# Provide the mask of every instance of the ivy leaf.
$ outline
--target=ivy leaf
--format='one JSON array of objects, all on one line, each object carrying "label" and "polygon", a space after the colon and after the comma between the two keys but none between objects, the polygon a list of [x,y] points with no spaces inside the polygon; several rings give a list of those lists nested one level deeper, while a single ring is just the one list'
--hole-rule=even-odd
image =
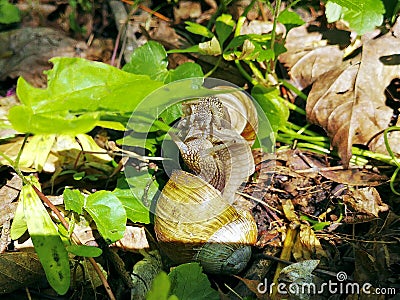
[{"label": "ivy leaf", "polygon": [[194,77],[201,77],[204,75],[199,65],[194,63],[187,62],[179,66],[174,70],[168,70],[167,67],[168,66],[167,53],[162,45],[154,41],[150,41],[140,47],[132,54],[131,61],[123,67],[123,70],[132,73],[142,75],[148,75],[151,79],[167,83],[182,79]]},{"label": "ivy leaf", "polygon": [[[10,235],[13,240],[17,240],[18,239],[25,233],[27,229],[27,225],[24,213],[23,201],[18,201],[18,203],[14,216],[13,221],[11,226]],[[20,198],[21,200],[21,195]]]},{"label": "ivy leaf", "polygon": [[130,73],[144,75],[148,75],[151,79],[163,82],[168,73],[167,66],[168,66],[167,53],[162,45],[154,41],[149,41],[142,46],[136,49],[132,54],[130,62],[123,66],[123,70]]},{"label": "ivy leaf", "polygon": [[335,22],[343,18],[342,7],[334,2],[328,1],[326,4],[325,10],[325,14],[328,22],[331,23]]},{"label": "ivy leaf", "polygon": [[224,43],[229,36],[233,31],[236,24],[234,20],[232,20],[232,16],[227,14],[223,14],[217,18],[216,21],[215,28],[219,43],[222,49]]},{"label": "ivy leaf", "polygon": [[171,294],[175,295],[180,299],[189,299],[193,300],[210,299],[220,299],[217,291],[211,288],[211,286],[207,276],[202,272],[201,266],[197,263],[188,263],[177,266],[173,269],[168,276],[171,280]]},{"label": "ivy leaf", "polygon": [[186,30],[194,34],[200,35],[205,37],[210,38],[214,37],[214,34],[206,27],[197,23],[196,23],[188,21],[184,23],[189,26],[186,26],[185,28]]},{"label": "ivy leaf", "polygon": [[[356,31],[360,36],[375,29],[375,27],[381,25],[383,21],[383,15],[385,12],[385,8],[381,0],[331,0],[327,2],[327,10],[326,15],[329,16],[330,20],[333,20],[337,18],[339,14],[344,17],[342,18],[349,23],[350,28]],[[337,4],[338,6],[331,5],[330,2]],[[339,5],[341,8],[341,12],[339,12]]]},{"label": "ivy leaf", "polygon": [[20,22],[21,18],[19,9],[14,5],[13,5],[6,0],[0,0],[0,24],[9,24],[13,23]]},{"label": "ivy leaf", "polygon": [[106,241],[110,243],[114,242],[122,238],[126,227],[127,216],[124,208],[119,200],[112,192],[103,190],[102,191],[98,191],[88,196],[84,207],[93,219],[99,232]]},{"label": "ivy leaf", "polygon": [[162,85],[162,82],[151,80],[148,76],[131,74],[103,63],[94,62],[79,58],[54,58],[50,60],[54,65],[52,70],[47,71],[48,85],[46,89],[35,88],[26,82],[23,78],[19,78],[17,86],[17,94],[22,104],[10,109],[8,117],[14,129],[21,132],[28,132],[36,134],[77,134],[90,131],[102,115],[132,112],[145,96]]}]

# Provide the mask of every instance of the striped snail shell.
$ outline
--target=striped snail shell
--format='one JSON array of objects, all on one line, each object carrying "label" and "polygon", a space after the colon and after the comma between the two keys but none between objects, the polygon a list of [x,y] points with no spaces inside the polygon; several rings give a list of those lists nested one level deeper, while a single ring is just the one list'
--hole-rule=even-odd
[{"label": "striped snail shell", "polygon": [[253,218],[249,212],[237,209],[223,199],[219,191],[199,177],[183,171],[174,171],[170,179],[162,191],[156,207],[155,230],[158,240],[164,253],[175,263],[184,263],[192,261],[196,261],[200,263],[206,272],[212,273],[231,274],[238,273],[246,266],[251,254],[250,246],[255,244],[257,239],[257,227]]}]

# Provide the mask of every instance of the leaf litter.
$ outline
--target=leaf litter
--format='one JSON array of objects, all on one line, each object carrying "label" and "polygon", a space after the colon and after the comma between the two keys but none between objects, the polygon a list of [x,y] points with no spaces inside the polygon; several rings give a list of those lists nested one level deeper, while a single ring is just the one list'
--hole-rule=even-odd
[{"label": "leaf litter", "polygon": [[[385,272],[385,266],[392,270],[399,264],[398,245],[393,246],[391,236],[398,236],[399,217],[390,211],[379,186],[387,181],[387,177],[376,169],[356,168],[349,163],[352,144],[362,144],[374,151],[387,153],[382,132],[389,125],[394,110],[387,102],[385,91],[392,80],[399,76],[399,66],[396,57],[399,48],[398,33],[396,28],[384,35],[365,41],[360,55],[343,61],[343,47],[329,44],[318,32],[309,33],[305,26],[292,29],[288,34],[286,46],[288,51],[280,56],[280,60],[289,68],[292,83],[301,90],[313,84],[307,103],[308,120],[322,127],[332,139],[332,145],[337,147],[343,163],[349,169],[341,168],[341,164],[329,157],[299,150],[278,152],[276,165],[265,163],[270,159],[262,156],[256,176],[246,187],[249,194],[259,195],[263,202],[254,203],[253,211],[259,226],[259,252],[278,256],[278,250],[283,247],[292,227],[298,233],[293,241],[292,255],[297,260],[302,260],[314,268],[314,259],[320,259],[329,270],[338,271],[341,258],[334,255],[354,251],[357,280],[374,280],[376,284],[393,280],[393,271]],[[143,23],[151,19],[150,36],[170,47],[182,47],[181,41],[168,23],[147,16]],[[216,8],[212,4],[210,11],[199,11],[198,3],[189,2],[177,8],[175,20],[197,17],[197,21],[208,20]],[[141,229],[138,240],[131,236],[127,240],[118,242],[122,247],[133,244],[132,248],[144,247],[147,241]],[[249,268],[263,266],[263,270],[255,273],[259,283],[268,273],[274,271],[261,259]],[[397,131],[389,134],[390,145],[395,153],[400,153]],[[74,159],[68,157],[68,146],[65,152],[55,152],[58,159],[66,158],[69,166],[74,165]],[[294,266],[281,272],[282,278],[290,271],[300,272],[305,266]],[[306,282],[310,282],[310,270],[296,276]],[[240,1],[235,8],[241,14],[246,6],[246,1]],[[40,164],[30,162],[29,166],[37,170],[43,165],[43,157]],[[252,25],[259,29],[268,22],[253,21]],[[257,18],[258,10],[252,10],[249,20]],[[354,233],[350,227],[358,225],[361,230]],[[51,171],[63,162],[52,162]],[[159,261],[147,267],[159,269]],[[56,183],[61,186],[68,182],[63,179]],[[79,147],[74,146],[74,157],[79,151]],[[382,242],[383,247],[370,241]],[[49,182],[43,182],[49,187]],[[72,140],[67,143],[73,145]]]}]

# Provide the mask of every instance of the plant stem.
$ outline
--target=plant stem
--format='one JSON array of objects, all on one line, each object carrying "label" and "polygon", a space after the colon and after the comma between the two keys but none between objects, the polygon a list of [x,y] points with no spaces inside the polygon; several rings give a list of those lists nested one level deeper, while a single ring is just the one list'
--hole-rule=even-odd
[{"label": "plant stem", "polygon": [[[279,14],[281,4],[281,0],[276,0],[274,11],[273,28],[272,27],[271,38],[271,49],[275,54],[274,48],[276,37],[276,31],[277,21]],[[275,56],[273,60],[271,60],[270,70],[270,73],[275,73],[276,58]]]},{"label": "plant stem", "polygon": [[214,67],[207,73],[204,76],[204,78],[206,78],[212,75],[212,74],[219,66],[222,60],[222,55],[221,55],[218,60]]},{"label": "plant stem", "polygon": [[289,82],[285,80],[280,79],[279,82],[284,86],[295,93],[298,96],[302,99],[306,101],[307,99],[307,95],[302,92]]},{"label": "plant stem", "polygon": [[259,83],[249,75],[244,69],[241,65],[239,60],[235,60],[235,63],[240,73],[245,77],[247,81],[251,83],[252,85],[256,85]]}]

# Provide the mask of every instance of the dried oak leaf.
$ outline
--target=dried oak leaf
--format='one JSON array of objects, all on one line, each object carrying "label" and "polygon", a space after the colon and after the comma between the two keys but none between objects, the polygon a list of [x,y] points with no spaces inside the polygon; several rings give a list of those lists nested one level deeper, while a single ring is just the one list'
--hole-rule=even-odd
[{"label": "dried oak leaf", "polygon": [[325,73],[338,67],[342,63],[343,51],[336,45],[327,45],[327,41],[322,39],[322,34],[318,32],[309,32],[306,25],[305,25],[289,30],[286,40],[285,46],[287,51],[279,56],[279,60],[290,70],[291,79],[297,88],[302,89],[310,85],[319,77]]},{"label": "dried oak leaf", "polygon": [[[386,99],[384,92],[386,88],[394,78],[398,78],[400,74],[400,64],[387,64],[384,58],[398,56],[400,47],[400,38],[394,30],[378,38],[367,41],[364,45],[361,54],[353,59],[343,63],[340,67],[326,73],[316,80],[309,94],[306,109],[309,122],[319,125],[326,131],[331,140],[332,145],[338,148],[338,151],[344,165],[348,165],[351,155],[351,148],[353,144],[368,145],[371,150],[378,152],[386,153],[383,141],[382,131],[388,127],[394,110],[385,104]],[[389,137],[394,153],[400,153],[400,134],[394,132]],[[379,137],[371,142],[375,135]]]}]

